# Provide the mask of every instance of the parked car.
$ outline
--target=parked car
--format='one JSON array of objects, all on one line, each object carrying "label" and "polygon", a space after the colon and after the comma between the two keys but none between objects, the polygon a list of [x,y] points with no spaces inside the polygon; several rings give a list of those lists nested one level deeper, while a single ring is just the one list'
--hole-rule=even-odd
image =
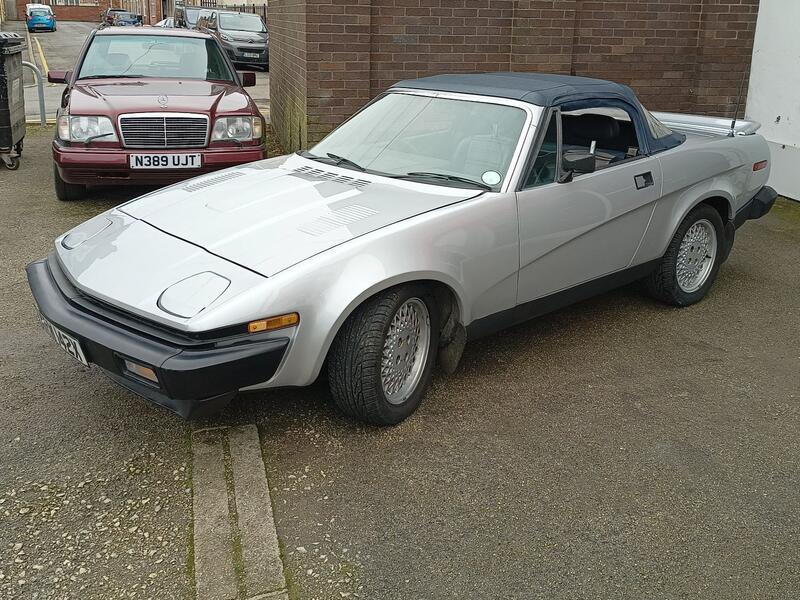
[{"label": "parked car", "polygon": [[174,13],[174,26],[177,28],[181,28],[194,29],[196,25],[199,16],[202,9],[200,6],[188,5],[176,5]]},{"label": "parked car", "polygon": [[161,20],[154,25],[155,27],[170,28],[174,27],[174,18],[170,17]]},{"label": "parked car", "polygon": [[25,5],[26,20],[31,15],[32,10],[44,10],[53,14],[52,7],[49,5],[38,3],[30,3]]},{"label": "parked car", "polygon": [[253,72],[238,74],[214,38],[201,32],[170,29],[113,27],[92,31],[72,72],[50,71],[47,78],[50,82],[67,84],[57,118],[58,124],[53,146],[55,190],[60,201],[80,198],[90,184],[166,184],[207,172],[260,159],[263,155],[263,119],[254,102],[243,88],[256,84]]},{"label": "parked car", "polygon": [[101,26],[111,26],[113,23],[115,13],[127,12],[126,9],[118,8],[107,8],[101,15]]},{"label": "parked car", "polygon": [[220,409],[240,390],[309,385],[326,368],[333,398],[342,411],[371,423],[394,424],[409,416],[419,406],[437,360],[446,372],[454,370],[466,341],[634,280],[641,280],[656,299],[678,307],[697,303],[707,294],[732,247],[736,227],[769,211],[777,194],[768,186],[769,149],[754,123],[695,116],[651,114],[628,87],[600,80],[565,76],[514,73],[436,76],[398,83],[306,152],[253,163],[161,190],[107,211],[57,238],[51,255],[28,266],[28,279],[46,328],[64,349],[83,363],[100,365],[118,383],[187,417]]},{"label": "parked car", "polygon": [[269,70],[269,37],[267,29],[260,15],[215,9],[203,9],[198,18],[196,28],[215,36],[226,51],[233,62],[239,66],[259,68],[265,70]]},{"label": "parked car", "polygon": [[57,30],[57,24],[55,16],[50,8],[42,8],[34,7],[27,12],[26,24],[28,32],[43,31],[49,31],[53,32]]},{"label": "parked car", "polygon": [[115,12],[112,21],[112,26],[119,27],[135,27],[142,26],[143,19],[141,15],[129,12]]}]

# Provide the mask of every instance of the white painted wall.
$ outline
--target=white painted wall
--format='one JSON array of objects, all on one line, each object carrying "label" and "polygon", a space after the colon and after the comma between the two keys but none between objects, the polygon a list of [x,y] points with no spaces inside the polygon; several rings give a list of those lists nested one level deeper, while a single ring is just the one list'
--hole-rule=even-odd
[{"label": "white painted wall", "polygon": [[800,200],[800,33],[800,0],[761,0],[756,28],[746,111],[747,118],[760,122],[762,126],[759,132],[771,143],[771,172],[769,184],[784,196]]}]

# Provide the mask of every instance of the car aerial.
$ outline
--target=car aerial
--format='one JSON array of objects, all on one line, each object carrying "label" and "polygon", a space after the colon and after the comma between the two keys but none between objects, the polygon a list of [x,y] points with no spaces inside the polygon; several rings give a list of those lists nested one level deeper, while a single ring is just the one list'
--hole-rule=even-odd
[{"label": "car aerial", "polygon": [[139,198],[102,213],[57,238],[51,255],[27,266],[29,282],[44,325],[62,347],[84,364],[95,363],[119,384],[188,418],[221,409],[238,391],[310,385],[325,368],[333,398],[343,412],[371,423],[394,424],[409,416],[420,404],[435,361],[448,373],[455,369],[466,341],[639,279],[656,299],[678,307],[696,303],[706,295],[732,248],[736,227],[769,211],[777,195],[767,184],[770,153],[754,122],[648,112],[627,86],[590,78],[515,73],[435,76],[398,83],[308,150],[211,174]]},{"label": "car aerial", "polygon": [[101,15],[101,26],[111,26],[113,23],[115,13],[128,12],[126,9],[118,8],[107,8]]},{"label": "car aerial", "polygon": [[163,19],[155,24],[154,27],[170,28],[174,27],[174,20],[171,16],[167,18]]},{"label": "car aerial", "polygon": [[174,13],[174,27],[181,28],[194,29],[196,25],[199,16],[202,9],[200,6],[188,5],[176,5]]},{"label": "car aerial", "polygon": [[203,9],[197,20],[196,29],[215,35],[236,66],[255,67],[265,70],[269,70],[269,35],[266,27],[260,16],[252,13],[244,13],[215,9]]},{"label": "car aerial", "polygon": [[142,26],[142,16],[129,12],[114,12],[111,25],[117,27],[121,27]]},{"label": "car aerial", "polygon": [[198,174],[260,159],[264,156],[263,118],[251,97],[242,89],[255,83],[255,73],[237,73],[215,39],[205,33],[176,29],[111,27],[92,31],[72,72],[49,71],[49,82],[66,84],[57,118],[57,129],[53,145],[55,191],[60,200],[79,199],[84,193],[87,185],[172,183]]},{"label": "car aerial", "polygon": [[57,30],[57,25],[55,16],[49,7],[44,8],[34,7],[27,12],[26,24],[28,32],[43,31],[49,31],[53,32]]}]

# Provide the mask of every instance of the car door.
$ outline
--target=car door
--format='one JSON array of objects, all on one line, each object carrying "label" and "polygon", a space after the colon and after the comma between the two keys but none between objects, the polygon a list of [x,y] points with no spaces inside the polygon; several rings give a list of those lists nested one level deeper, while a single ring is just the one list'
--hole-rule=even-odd
[{"label": "car door", "polygon": [[535,146],[517,195],[520,238],[520,265],[517,303],[522,304],[629,267],[646,230],[661,190],[662,172],[657,158],[646,155],[646,146],[642,146],[642,131],[636,132],[639,156],[618,156],[618,161],[591,173],[577,174],[569,181],[561,183],[563,154],[567,148],[564,142],[561,110],[553,109],[545,116],[544,127]]}]

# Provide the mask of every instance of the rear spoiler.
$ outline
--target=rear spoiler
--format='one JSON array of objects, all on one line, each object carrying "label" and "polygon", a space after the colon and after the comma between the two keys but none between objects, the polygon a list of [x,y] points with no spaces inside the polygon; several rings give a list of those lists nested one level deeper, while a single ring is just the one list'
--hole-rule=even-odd
[{"label": "rear spoiler", "polygon": [[[732,118],[715,117],[698,115],[658,112],[652,112],[653,116],[668,127],[692,133],[703,133],[715,135],[730,135]],[[736,119],[734,130],[734,135],[754,135],[761,126],[760,122]]]}]

